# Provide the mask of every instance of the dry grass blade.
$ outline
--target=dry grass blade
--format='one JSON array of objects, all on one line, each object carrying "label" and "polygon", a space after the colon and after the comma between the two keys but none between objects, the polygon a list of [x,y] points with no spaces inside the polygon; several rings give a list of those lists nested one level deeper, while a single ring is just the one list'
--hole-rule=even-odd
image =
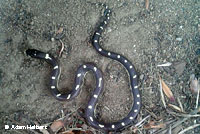
[{"label": "dry grass blade", "polygon": [[168,106],[180,112],[184,112],[181,110],[182,109],[177,106],[172,104],[168,104]]},{"label": "dry grass blade", "polygon": [[159,67],[164,67],[171,66],[173,64],[169,62],[166,63],[157,65]]},{"label": "dry grass blade", "polygon": [[198,88],[197,86],[198,89],[196,101],[196,107],[194,108],[198,108],[199,103],[199,99],[200,89],[200,85],[198,81]]},{"label": "dry grass blade", "polygon": [[143,122],[149,118],[150,118],[150,115],[147,116],[136,124],[135,123],[135,127],[139,127]]},{"label": "dry grass blade", "polygon": [[170,100],[171,101],[173,101],[174,103],[175,99],[171,90],[165,83],[161,78],[160,76],[161,85],[162,83],[162,88],[165,94]]},{"label": "dry grass blade", "polygon": [[166,125],[164,123],[156,124],[156,122],[155,121],[150,121],[146,126],[145,124],[144,129],[152,129],[152,128],[156,129],[165,128]]},{"label": "dry grass blade", "polygon": [[[173,129],[178,126],[182,124],[184,122],[191,118],[192,117],[184,117],[186,118],[179,119],[176,123],[172,125],[172,129]],[[194,115],[198,113],[199,111],[200,113],[200,107],[198,107],[198,108],[194,110],[191,112],[189,113],[192,115]],[[162,130],[164,129],[162,129],[158,131],[154,134],[159,134],[163,133],[163,134],[167,132],[169,130],[167,129]]]},{"label": "dry grass blade", "polygon": [[149,0],[145,0],[145,7],[147,11],[149,8]]},{"label": "dry grass blade", "polygon": [[178,102],[182,112],[184,112],[183,106],[179,98],[177,98]]},{"label": "dry grass blade", "polygon": [[196,124],[194,125],[189,127],[185,129],[178,133],[179,134],[183,134],[187,131],[195,128],[200,126],[200,124]]},{"label": "dry grass blade", "polygon": [[61,48],[59,52],[59,56],[60,58],[64,50],[64,44],[61,39],[59,40],[61,43]]},{"label": "dry grass blade", "polygon": [[166,109],[166,104],[163,92],[162,87],[162,83],[160,78],[159,82],[160,80],[160,89],[161,99],[164,106]]}]

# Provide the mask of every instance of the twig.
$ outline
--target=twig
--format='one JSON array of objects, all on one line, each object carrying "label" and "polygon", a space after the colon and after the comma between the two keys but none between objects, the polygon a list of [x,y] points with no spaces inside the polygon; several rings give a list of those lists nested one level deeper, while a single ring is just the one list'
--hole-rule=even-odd
[{"label": "twig", "polygon": [[147,11],[149,8],[149,0],[145,0],[145,7]]},{"label": "twig", "polygon": [[[12,119],[10,119],[11,121],[22,126],[27,126],[25,124],[18,122]],[[26,129],[34,133],[35,134],[40,134],[38,132],[32,129]],[[24,128],[24,130],[25,130],[25,129]]]},{"label": "twig", "polygon": [[[82,105],[80,106],[76,109],[70,113],[64,116],[62,115],[62,117],[54,121],[62,120],[67,117],[68,117],[72,114],[76,112],[81,106],[82,108]],[[47,123],[46,124],[42,124],[42,126],[48,126],[54,122],[55,121]],[[62,112],[61,110],[61,114],[63,114]]]},{"label": "twig", "polygon": [[187,131],[195,128],[199,126],[200,126],[200,124],[196,124],[194,125],[189,127],[185,129],[178,133],[179,134],[183,134]]},{"label": "twig", "polygon": [[167,110],[167,112],[173,115],[181,117],[179,116],[183,117],[187,117],[189,118],[196,117],[200,117],[200,114],[196,114],[192,115],[188,114],[183,114],[174,112]]},{"label": "twig", "polygon": [[62,54],[64,49],[64,44],[60,38],[59,40],[61,43],[61,48],[59,52],[59,56],[60,58]]},{"label": "twig", "polygon": [[196,106],[195,108],[198,108],[199,96],[200,89],[199,91],[200,88],[198,83],[197,87],[198,91],[197,93]]},{"label": "twig", "polygon": [[[199,79],[197,82],[197,91],[198,89],[197,93],[196,104],[195,108],[199,108],[198,107],[199,102],[198,104],[199,101],[199,91],[200,93],[199,89],[200,91],[199,83]],[[194,121],[195,125],[196,123],[196,118]]]},{"label": "twig", "polygon": [[162,87],[163,89],[161,79],[159,75],[160,88],[161,99],[163,103],[165,109],[166,107],[166,103],[164,97],[163,91]]},{"label": "twig", "polygon": [[171,126],[170,124],[169,130],[169,134],[172,134],[172,131]]},{"label": "twig", "polygon": [[150,111],[146,108],[145,107],[145,111],[147,111],[153,118],[157,119],[158,118],[154,113]]},{"label": "twig", "polygon": [[[191,117],[187,117],[180,119],[170,128],[173,129],[181,124],[190,118]],[[190,113],[191,115],[198,114],[196,113],[200,112],[200,107],[198,107],[198,108],[194,110],[191,112]],[[160,134],[165,134],[166,133],[168,128],[165,128],[167,129],[157,131],[157,132],[154,133],[157,134],[159,133]]]},{"label": "twig", "polygon": [[179,96],[177,99],[182,112],[184,112],[183,106],[179,98]]},{"label": "twig", "polygon": [[135,123],[135,127],[136,127],[140,126],[143,122],[149,118],[150,118],[150,115],[147,116],[136,124]]},{"label": "twig", "polygon": [[[51,134],[45,129],[39,129],[39,131],[43,134]],[[36,121],[34,121],[35,124],[39,126],[41,125]]]}]

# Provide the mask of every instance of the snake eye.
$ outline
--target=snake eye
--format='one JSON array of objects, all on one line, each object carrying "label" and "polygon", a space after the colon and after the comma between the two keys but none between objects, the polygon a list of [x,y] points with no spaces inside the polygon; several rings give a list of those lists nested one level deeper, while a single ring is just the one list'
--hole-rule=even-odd
[{"label": "snake eye", "polygon": [[26,52],[27,55],[32,57],[34,57],[32,58],[37,57],[38,50],[32,49],[27,49]]}]

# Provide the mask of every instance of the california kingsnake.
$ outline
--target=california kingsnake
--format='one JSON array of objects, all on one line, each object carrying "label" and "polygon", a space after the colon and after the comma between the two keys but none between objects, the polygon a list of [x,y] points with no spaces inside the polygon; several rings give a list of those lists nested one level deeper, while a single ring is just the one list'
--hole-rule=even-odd
[{"label": "california kingsnake", "polygon": [[62,94],[57,88],[57,84],[59,79],[60,72],[60,68],[58,63],[56,59],[52,56],[48,54],[34,49],[30,49],[26,50],[26,54],[34,58],[42,59],[46,61],[53,66],[53,69],[51,77],[50,86],[51,91],[54,97],[59,100],[70,100],[74,98],[79,94],[84,77],[86,73],[86,72],[91,71],[95,74],[96,82],[96,87],[93,92],[91,99],[89,100],[87,108],[86,107],[85,117],[87,121],[92,127],[106,131],[115,131],[119,130],[132,123],[138,114],[141,106],[141,100],[138,88],[137,79],[137,75],[134,67],[130,61],[123,56],[119,54],[109,51],[103,49],[99,44],[99,39],[110,18],[111,9],[110,11],[106,5],[106,8],[104,12],[104,20],[99,24],[98,28],[93,36],[92,40],[92,44],[98,53],[106,57],[110,58],[119,62],[127,69],[130,79],[130,84],[132,89],[132,93],[134,98],[134,102],[132,107],[129,113],[126,117],[121,120],[117,122],[106,124],[99,122],[95,117],[94,112],[96,103],[99,96],[103,89],[103,79],[101,71],[95,66],[91,64],[87,64],[81,65],[78,69],[76,73],[75,82],[73,88],[70,93],[66,94]]}]

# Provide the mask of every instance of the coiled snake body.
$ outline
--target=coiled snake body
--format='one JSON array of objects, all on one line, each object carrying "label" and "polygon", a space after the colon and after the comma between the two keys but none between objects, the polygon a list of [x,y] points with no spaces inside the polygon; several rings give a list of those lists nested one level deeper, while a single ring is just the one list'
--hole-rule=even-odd
[{"label": "coiled snake body", "polygon": [[134,67],[132,63],[122,55],[103,49],[99,44],[99,39],[110,18],[111,9],[110,11],[106,5],[106,8],[104,12],[104,20],[100,24],[94,34],[92,40],[92,44],[96,51],[103,56],[110,58],[119,62],[125,67],[128,72],[130,81],[130,85],[132,90],[132,93],[134,98],[134,102],[132,107],[130,111],[126,117],[116,122],[107,124],[99,122],[95,117],[94,112],[96,103],[99,96],[103,89],[103,79],[101,71],[95,66],[91,64],[86,64],[82,65],[77,69],[74,86],[70,93],[64,94],[63,94],[57,89],[57,85],[60,73],[60,68],[58,63],[56,59],[52,56],[47,53],[42,52],[34,49],[30,49],[26,50],[26,54],[34,58],[42,59],[46,61],[53,66],[53,70],[51,76],[50,84],[50,88],[51,92],[56,99],[61,100],[70,100],[74,98],[79,94],[84,77],[86,73],[86,72],[91,71],[95,74],[96,82],[96,87],[93,92],[92,96],[88,103],[88,105],[85,112],[85,117],[87,121],[92,127],[106,131],[115,131],[119,130],[132,123],[138,114],[141,106],[141,100],[138,88],[137,79],[137,75]]}]

